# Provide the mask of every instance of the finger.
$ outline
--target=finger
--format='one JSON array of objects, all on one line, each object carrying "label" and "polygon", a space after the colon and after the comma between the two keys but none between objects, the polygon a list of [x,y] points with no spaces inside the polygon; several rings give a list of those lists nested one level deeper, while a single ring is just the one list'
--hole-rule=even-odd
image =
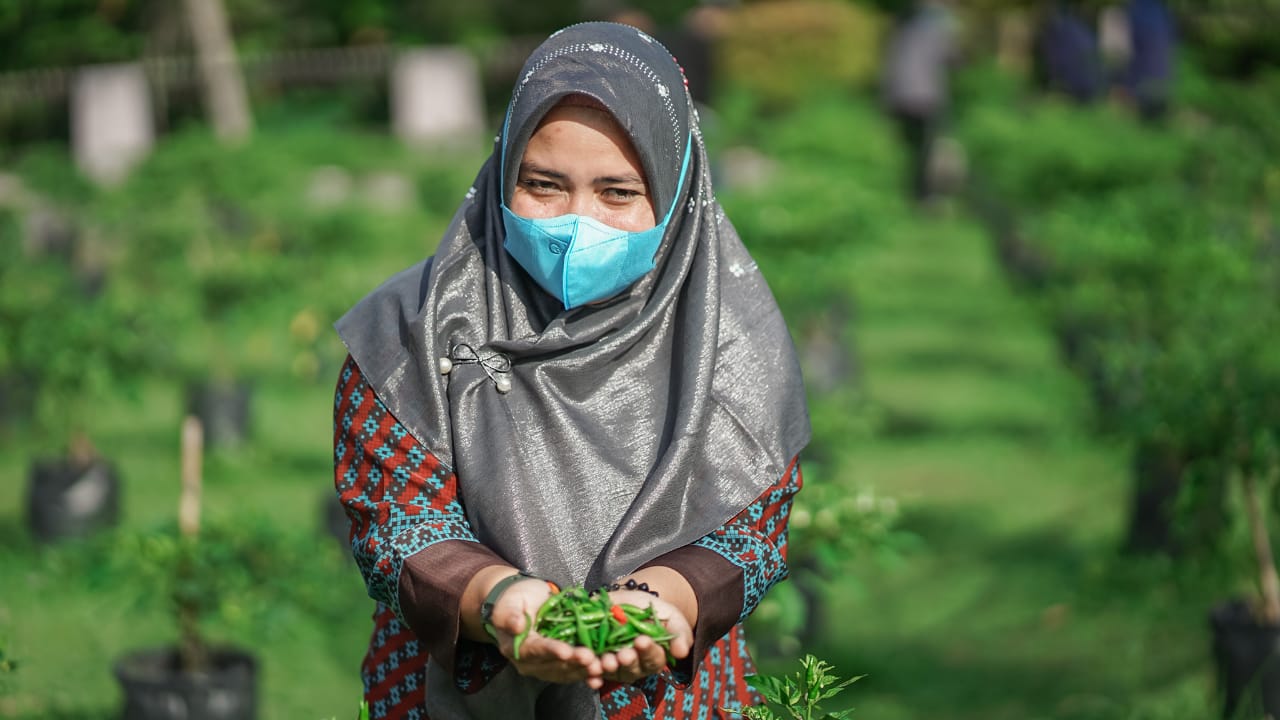
[{"label": "finger", "polygon": [[579,648],[578,657],[582,662],[582,666],[589,675],[599,675],[601,671],[600,659],[594,652],[587,648]]},{"label": "finger", "polygon": [[542,636],[532,632],[522,645],[520,658],[535,662],[566,663],[573,655],[573,648],[565,643]]},{"label": "finger", "polygon": [[676,638],[671,641],[670,646],[670,650],[673,657],[677,659],[682,659],[688,656],[692,649],[691,638],[685,633],[679,633]]},{"label": "finger", "polygon": [[651,674],[659,672],[666,668],[668,664],[666,652],[664,648],[655,644],[655,646],[647,653],[643,663],[646,674]]},{"label": "finger", "polygon": [[637,654],[637,669],[644,674],[651,674],[666,664],[663,649],[650,636],[641,636],[636,639],[633,646]]},{"label": "finger", "polygon": [[600,660],[603,673],[616,673],[620,666],[616,653],[609,652],[600,657]]},{"label": "finger", "polygon": [[598,662],[597,658],[594,653],[589,648],[577,646],[573,648],[569,662],[585,669]]},{"label": "finger", "polygon": [[560,641],[547,639],[543,638],[551,656],[557,661],[562,664],[567,664],[573,661],[575,653],[574,647]]},{"label": "finger", "polygon": [[619,668],[624,670],[630,668],[634,669],[638,663],[638,654],[634,647],[629,646],[618,650],[616,654]]}]

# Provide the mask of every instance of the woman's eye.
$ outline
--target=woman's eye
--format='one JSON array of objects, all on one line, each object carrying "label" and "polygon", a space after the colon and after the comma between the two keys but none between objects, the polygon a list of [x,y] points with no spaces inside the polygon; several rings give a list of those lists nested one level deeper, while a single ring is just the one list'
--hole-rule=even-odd
[{"label": "woman's eye", "polygon": [[638,197],[642,194],[638,191],[622,188],[607,188],[604,193],[607,199],[616,202],[626,202]]},{"label": "woman's eye", "polygon": [[540,179],[528,178],[521,180],[521,185],[529,191],[536,194],[548,194],[558,191],[558,186],[553,182]]}]

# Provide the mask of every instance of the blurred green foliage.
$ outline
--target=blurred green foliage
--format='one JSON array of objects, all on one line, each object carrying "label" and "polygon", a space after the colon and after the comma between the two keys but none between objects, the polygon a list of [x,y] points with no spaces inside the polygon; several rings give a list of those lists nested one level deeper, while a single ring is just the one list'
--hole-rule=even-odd
[{"label": "blurred green foliage", "polygon": [[879,57],[879,44],[884,19],[875,10],[840,0],[777,0],[746,4],[729,16],[727,26],[718,46],[724,67],[722,73],[729,84],[747,89],[767,109],[789,108],[802,99],[845,89],[864,87],[873,80]]},{"label": "blurred green foliage", "polygon": [[1102,426],[1139,445],[1164,448],[1182,469],[1184,491],[1181,505],[1186,548],[1211,552],[1236,546],[1244,516],[1228,481],[1242,473],[1265,479],[1280,473],[1280,268],[1280,197],[1276,154],[1264,152],[1277,142],[1274,124],[1258,119],[1280,112],[1272,80],[1264,77],[1249,86],[1205,79],[1190,68],[1180,96],[1185,104],[1167,128],[1143,127],[1116,110],[1040,103],[1003,116],[983,107],[969,114],[963,130],[986,185],[1013,207],[1021,222],[1016,239],[1042,260],[1036,288],[1072,359],[1094,387]]},{"label": "blurred green foliage", "polygon": [[[860,362],[850,332],[856,311],[855,290],[848,282],[853,253],[905,222],[906,208],[896,199],[898,155],[883,143],[831,142],[832,138],[880,136],[890,131],[877,111],[850,91],[807,100],[767,122],[759,121],[760,104],[727,102],[721,118],[727,133],[739,142],[749,142],[766,157],[783,159],[760,185],[723,189],[720,198],[732,222],[762,268],[792,330],[806,368],[813,439],[801,462],[806,487],[794,500],[788,546],[792,580],[771,590],[752,617],[752,637],[767,656],[792,656],[823,634],[831,621],[822,587],[846,575],[853,560],[876,556],[888,564],[907,553],[919,539],[898,529],[898,502],[855,480],[842,449],[877,432],[884,419],[866,396],[859,373]],[[819,354],[831,355],[845,375],[819,380],[815,368]]]},{"label": "blurred green foliage", "polygon": [[1280,21],[1280,3],[1276,0],[1171,0],[1170,4],[1177,12],[1189,45],[1195,47],[1197,57],[1211,71],[1228,76],[1247,77],[1264,68],[1274,68],[1280,64],[1280,45],[1273,30]]},{"label": "blurred green foliage", "polygon": [[59,67],[87,63],[115,62],[135,58],[142,53],[146,40],[144,29],[150,12],[144,3],[132,0],[17,0],[0,4],[0,71],[49,66]]},{"label": "blurred green foliage", "polygon": [[197,537],[183,537],[174,523],[122,529],[94,537],[74,553],[60,550],[49,555],[56,576],[63,582],[101,590],[109,586],[129,590],[138,613],[153,616],[176,634],[180,609],[194,608],[202,631],[227,634],[248,633],[270,642],[289,616],[303,616],[320,623],[342,620],[349,604],[332,602],[331,589],[334,581],[352,570],[339,553],[315,553],[316,538],[287,530],[267,517],[248,514],[206,521]]},{"label": "blurred green foliage", "polygon": [[[984,170],[983,177],[999,195],[1021,208],[1036,209],[1052,207],[1074,196],[1093,198],[1128,188],[1142,186],[1154,179],[1171,177],[1181,170],[1189,150],[1189,143],[1144,129],[1120,111],[1080,108],[1048,100],[1011,112],[1008,106],[989,102],[980,104],[965,114],[967,149]],[[1009,152],[1016,142],[1016,152]]]},{"label": "blurred green foliage", "polygon": [[[83,428],[84,413],[91,412],[94,400],[113,392],[128,391],[134,382],[157,368],[158,361],[166,355],[166,347],[159,336],[163,328],[153,321],[160,314],[149,296],[132,286],[102,281],[103,269],[86,267],[67,255],[42,251],[27,254],[18,216],[12,212],[0,212],[0,390],[7,398],[0,406],[0,422],[31,415],[45,431],[65,443],[68,433]],[[93,237],[81,237],[84,244],[97,242]]]},{"label": "blurred green foliage", "polygon": [[[41,249],[28,212],[0,211],[0,386],[11,422],[34,412],[52,443],[63,442],[100,400],[148,378],[183,384],[214,378],[301,376],[310,379],[340,362],[339,349],[320,332],[359,297],[356,293],[312,292],[306,305],[292,306],[299,284],[323,285],[334,258],[359,257],[368,248],[394,245],[424,252],[434,240],[423,228],[445,223],[479,163],[467,150],[430,157],[402,152],[389,137],[353,136],[335,144],[332,132],[296,125],[285,141],[267,131],[257,140],[235,150],[223,149],[202,129],[176,134],[118,189],[95,189],[78,181],[64,155],[40,151],[25,154],[17,168],[32,203],[49,208],[69,228],[56,251]],[[423,195],[441,199],[420,204]]]},{"label": "blurred green foliage", "polygon": [[[534,4],[517,0],[477,0],[461,3],[444,0],[314,0],[224,0],[238,49],[247,52],[384,43],[401,44],[448,43],[483,49],[503,37],[547,34],[560,27],[587,19],[579,0],[553,0]],[[186,54],[189,50],[183,3],[172,0],[17,0],[0,4],[0,71],[51,66],[59,67],[133,59],[145,54]],[[654,0],[643,5],[658,24],[673,24],[692,4],[686,0]]]}]

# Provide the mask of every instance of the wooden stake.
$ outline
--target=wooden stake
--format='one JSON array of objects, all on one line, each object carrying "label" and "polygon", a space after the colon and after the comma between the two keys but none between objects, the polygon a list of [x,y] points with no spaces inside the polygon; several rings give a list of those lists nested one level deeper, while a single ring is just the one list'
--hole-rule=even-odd
[{"label": "wooden stake", "polygon": [[1280,625],[1280,577],[1277,572],[1263,512],[1258,497],[1255,479],[1252,474],[1246,473],[1242,479],[1245,499],[1255,554],[1259,567],[1259,577],[1263,599],[1263,618],[1271,626]]},{"label": "wooden stake", "polygon": [[194,416],[188,416],[183,420],[181,439],[181,492],[179,504],[179,527],[182,535],[186,537],[194,537],[198,534],[200,521],[202,448],[203,444],[203,431],[201,421]]}]

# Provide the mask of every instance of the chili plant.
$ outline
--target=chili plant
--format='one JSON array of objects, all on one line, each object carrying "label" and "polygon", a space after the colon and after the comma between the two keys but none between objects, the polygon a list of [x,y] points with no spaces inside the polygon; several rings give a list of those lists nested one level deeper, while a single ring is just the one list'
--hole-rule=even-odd
[{"label": "chili plant", "polygon": [[514,655],[518,659],[521,645],[532,628],[542,636],[586,647],[598,654],[613,652],[630,645],[641,635],[647,635],[669,652],[669,643],[675,636],[666,629],[657,618],[652,605],[642,608],[629,604],[614,604],[604,588],[590,594],[580,587],[565,589],[552,595],[539,609],[535,618],[527,618],[525,630],[514,639]]},{"label": "chili plant", "polygon": [[[760,674],[747,677],[747,682],[765,697],[766,704],[742,708],[723,708],[727,711],[740,714],[748,720],[780,720],[787,717],[797,720],[845,720],[851,716],[852,710],[822,713],[819,703],[835,696],[864,676],[857,676],[842,680],[834,674],[834,666],[807,653],[800,660],[802,669],[793,676],[780,675],[776,676]],[[771,706],[781,706],[786,715],[779,714]]]}]

